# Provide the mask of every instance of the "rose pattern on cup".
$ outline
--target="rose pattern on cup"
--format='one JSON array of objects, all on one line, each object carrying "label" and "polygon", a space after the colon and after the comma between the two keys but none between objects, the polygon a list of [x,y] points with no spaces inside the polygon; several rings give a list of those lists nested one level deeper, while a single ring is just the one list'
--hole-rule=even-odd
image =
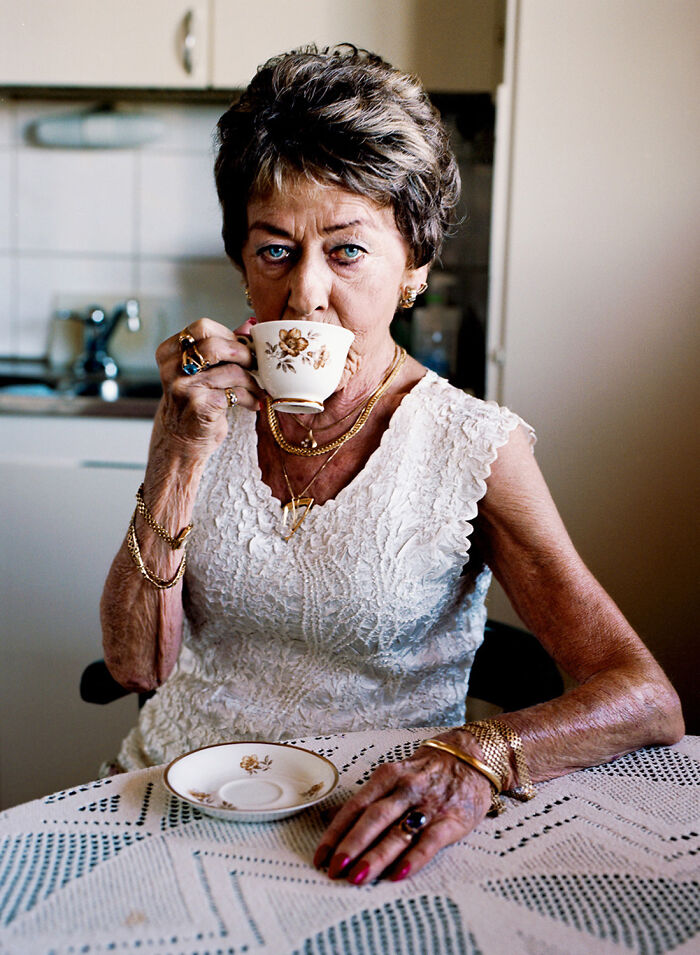
[{"label": "rose pattern on cup", "polygon": [[285,372],[290,371],[296,374],[295,359],[300,359],[302,363],[312,365],[315,370],[325,366],[330,357],[327,347],[323,344],[318,350],[313,347],[314,340],[318,338],[318,333],[311,331],[306,333],[307,337],[303,336],[299,328],[294,327],[290,329],[280,329],[278,342],[265,341],[265,352],[269,357],[277,359],[277,368]]}]

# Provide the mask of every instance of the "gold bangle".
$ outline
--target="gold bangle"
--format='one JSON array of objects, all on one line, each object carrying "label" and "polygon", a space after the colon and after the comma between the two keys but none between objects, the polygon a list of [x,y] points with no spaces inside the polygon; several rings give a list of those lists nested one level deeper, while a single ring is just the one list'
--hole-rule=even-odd
[{"label": "gold bangle", "polygon": [[488,766],[476,758],[457,749],[442,741],[434,739],[429,739],[422,742],[421,745],[435,748],[446,752],[461,761],[469,765],[480,773],[485,776],[493,788],[496,794],[501,793],[501,786],[497,777]]},{"label": "gold bangle", "polygon": [[128,529],[126,541],[129,552],[133,560],[143,577],[147,579],[153,586],[160,590],[168,589],[176,585],[184,574],[186,565],[186,554],[184,553],[175,575],[169,580],[162,578],[149,570],[144,564],[139,545],[135,529],[134,521],[136,513],[136,510],[131,519]]},{"label": "gold bangle", "polygon": [[154,519],[143,498],[143,493],[144,485],[142,483],[136,493],[137,511],[144,519],[149,526],[169,545],[172,550],[176,550],[183,547],[189,534],[193,527],[191,523],[180,530],[178,534],[174,537],[169,534],[165,528]]},{"label": "gold bangle", "polygon": [[421,745],[433,747],[446,752],[475,769],[487,778],[492,787],[491,803],[487,815],[499,815],[507,808],[500,796],[501,788],[498,778],[491,769],[479,760],[439,740],[431,739],[424,741]]}]

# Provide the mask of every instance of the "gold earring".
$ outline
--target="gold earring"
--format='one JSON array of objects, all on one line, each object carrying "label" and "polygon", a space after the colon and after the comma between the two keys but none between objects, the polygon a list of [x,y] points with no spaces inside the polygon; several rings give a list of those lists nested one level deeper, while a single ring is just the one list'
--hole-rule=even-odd
[{"label": "gold earring", "polygon": [[426,291],[428,286],[427,283],[423,283],[417,288],[406,286],[401,288],[400,292],[400,296],[398,304],[398,308],[407,309],[413,307],[418,296],[422,294]]},{"label": "gold earring", "polygon": [[250,308],[253,308],[253,303],[251,298],[250,291],[247,285],[248,284],[244,284],[243,289],[245,297],[247,304]]}]

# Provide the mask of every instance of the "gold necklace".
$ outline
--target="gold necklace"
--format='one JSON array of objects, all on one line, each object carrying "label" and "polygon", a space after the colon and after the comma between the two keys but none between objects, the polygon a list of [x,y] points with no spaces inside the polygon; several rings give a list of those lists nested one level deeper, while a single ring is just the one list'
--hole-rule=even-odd
[{"label": "gold necklace", "polygon": [[272,406],[272,400],[268,395],[266,402],[267,421],[274,439],[278,446],[287,453],[307,457],[322,455],[338,448],[355,435],[364,427],[374,407],[390,386],[397,375],[406,358],[406,351],[398,345],[394,360],[377,388],[366,402],[355,422],[348,431],[326,444],[313,447],[308,447],[291,443],[287,440],[282,432],[277,414]]},{"label": "gold necklace", "polygon": [[363,402],[368,398],[371,392],[367,390],[354,406],[344,415],[340,418],[326,425],[310,427],[301,422],[297,415],[291,414],[290,417],[303,429],[307,431],[307,437],[301,440],[300,446],[304,448],[310,448],[314,449],[318,447],[318,443],[315,438],[313,433],[314,429],[318,432],[324,431],[334,427],[344,421],[358,411]]},{"label": "gold necklace", "polygon": [[[315,503],[314,498],[306,496],[313,483],[341,449],[342,444],[335,449],[317,470],[301,492],[297,496],[292,487],[284,462],[282,460],[282,470],[290,495],[290,501],[283,505],[283,512],[282,525],[286,528],[288,518],[291,514],[291,526],[290,533],[283,539],[288,542],[301,525]],[[300,516],[297,516],[297,508],[304,509]]]}]

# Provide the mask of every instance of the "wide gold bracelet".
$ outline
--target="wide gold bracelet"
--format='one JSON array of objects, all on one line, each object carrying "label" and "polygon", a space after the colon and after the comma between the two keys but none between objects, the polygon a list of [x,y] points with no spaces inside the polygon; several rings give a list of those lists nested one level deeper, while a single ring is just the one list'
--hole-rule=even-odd
[{"label": "wide gold bracelet", "polygon": [[499,797],[502,787],[498,776],[486,765],[476,758],[440,740],[429,739],[423,741],[420,745],[434,748],[445,752],[475,769],[487,779],[492,787],[492,797],[489,809],[489,814],[497,815],[504,811],[505,805]]},{"label": "wide gold bracelet", "polygon": [[508,793],[525,802],[535,797],[536,791],[532,783],[528,767],[525,759],[522,740],[519,734],[508,724],[499,720],[492,720],[510,746],[514,756],[517,781],[517,785]]},{"label": "wide gold bracelet", "polygon": [[133,560],[143,577],[149,581],[156,588],[162,590],[168,589],[176,585],[184,574],[186,565],[186,554],[183,553],[182,559],[174,576],[169,580],[161,577],[149,570],[145,565],[142,557],[134,523],[136,510],[131,519],[128,529],[126,540],[128,550]]},{"label": "wide gold bracelet", "polygon": [[142,482],[136,493],[137,511],[144,519],[149,526],[169,545],[171,549],[176,550],[183,547],[187,538],[193,527],[191,523],[181,529],[176,536],[170,535],[166,529],[156,521],[146,504],[143,497],[144,486]]},{"label": "wide gold bracelet", "polygon": [[[535,797],[536,791],[532,783],[523,750],[522,740],[518,733],[504,721],[493,719],[466,723],[461,727],[472,734],[482,749],[485,761],[493,771],[501,777],[504,794],[525,801]],[[511,790],[505,790],[505,786],[510,774],[510,759],[511,751],[514,759],[517,783]]]}]

